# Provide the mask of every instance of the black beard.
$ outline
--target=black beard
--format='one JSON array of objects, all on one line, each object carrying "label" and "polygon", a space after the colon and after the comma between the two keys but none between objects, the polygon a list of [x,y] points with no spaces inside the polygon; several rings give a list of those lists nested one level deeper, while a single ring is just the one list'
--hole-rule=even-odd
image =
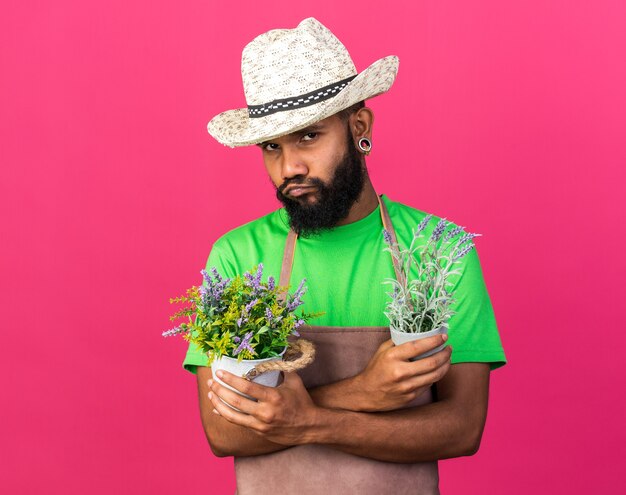
[{"label": "black beard", "polygon": [[[356,148],[348,131],[347,142],[348,149],[336,168],[333,176],[328,185],[318,178],[305,179],[298,176],[284,182],[276,191],[276,197],[284,206],[289,218],[290,227],[301,237],[311,237],[336,226],[339,221],[347,217],[351,208],[359,197],[365,183],[365,175],[361,162],[361,155]],[[283,190],[292,183],[316,187],[317,202],[313,204],[302,204],[281,194]]]}]

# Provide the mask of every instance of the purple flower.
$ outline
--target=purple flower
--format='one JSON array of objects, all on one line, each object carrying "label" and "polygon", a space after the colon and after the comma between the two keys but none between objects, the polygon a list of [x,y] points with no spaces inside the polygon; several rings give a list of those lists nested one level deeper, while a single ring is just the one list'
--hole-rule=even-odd
[{"label": "purple flower", "polygon": [[294,327],[292,331],[292,334],[298,337],[300,336],[299,332],[296,329],[305,324],[305,321],[302,319],[300,319],[295,322]]},{"label": "purple flower", "polygon": [[438,223],[435,228],[431,236],[431,240],[438,241],[441,236],[443,233],[446,227],[447,223],[445,218],[442,218]]},{"label": "purple flower", "polygon": [[305,289],[304,285],[306,281],[306,278],[304,278],[299,285],[291,300],[287,305],[287,311],[292,312],[298,307],[303,304],[305,304],[301,300],[302,295],[306,292],[306,287]]},{"label": "purple flower", "polygon": [[288,312],[292,312],[304,303],[298,298],[293,298],[287,305],[287,310]]},{"label": "purple flower", "polygon": [[237,321],[237,326],[241,328],[244,324],[248,322],[248,317],[244,315],[244,310],[242,310],[242,314],[238,320]]},{"label": "purple flower", "polygon": [[173,336],[182,333],[183,333],[187,330],[184,327],[180,326],[171,329],[162,333],[162,336],[165,337]]},{"label": "purple flower", "polygon": [[268,290],[270,291],[274,290],[275,286],[275,280],[273,276],[270,276],[268,280]]},{"label": "purple flower", "polygon": [[446,234],[443,241],[445,242],[453,238],[461,232],[463,231],[464,227],[460,226],[457,226]]},{"label": "purple flower", "polygon": [[213,282],[208,272],[204,269],[203,268],[200,272],[205,280],[209,286],[213,286]]},{"label": "purple flower", "polygon": [[249,313],[254,306],[258,303],[258,299],[254,299],[245,306],[245,312],[248,313]]},{"label": "purple flower", "polygon": [[386,244],[391,245],[392,243],[392,237],[390,233],[390,232],[385,229],[383,229],[383,234],[384,240]]},{"label": "purple flower", "polygon": [[265,313],[266,319],[267,319],[269,323],[273,318],[274,317],[272,312],[270,308],[268,307],[265,308]]},{"label": "purple flower", "polygon": [[415,231],[414,236],[414,237],[418,237],[418,236],[422,230],[426,227],[430,220],[432,216],[431,214],[428,214],[418,225]]},{"label": "purple flower", "polygon": [[455,261],[461,258],[467,254],[474,246],[473,242],[463,247],[453,259],[453,261]]},{"label": "purple flower", "polygon": [[300,297],[306,290],[305,286],[304,288],[305,281],[306,283],[306,278],[303,278],[296,291],[295,295],[296,297]]},{"label": "purple flower", "polygon": [[234,343],[239,343],[241,340],[241,338],[237,336],[234,336],[232,340],[233,340]]},{"label": "purple flower", "polygon": [[470,234],[466,234],[460,238],[458,242],[457,241],[457,246],[459,246],[463,244],[468,241],[472,240],[473,238],[481,235],[482,234],[471,233]]},{"label": "purple flower", "polygon": [[249,319],[250,312],[254,305],[258,304],[258,299],[254,299],[245,306],[242,308],[240,317],[237,321],[238,328],[239,327],[241,327],[250,320]]},{"label": "purple flower", "polygon": [[263,268],[263,264],[259,262],[256,273],[253,275],[247,271],[244,276],[248,282],[248,285],[254,289],[254,293],[259,291],[263,288],[260,286]]},{"label": "purple flower", "polygon": [[249,342],[253,335],[253,331],[251,331],[247,333],[246,334],[241,342],[237,348],[232,355],[236,356],[245,349],[249,351],[254,355],[255,353],[254,349],[250,346]]},{"label": "purple flower", "polygon": [[[199,291],[200,294],[203,300],[211,297],[213,288],[213,281],[211,277],[205,269],[203,269],[199,272],[202,274],[204,282]],[[208,303],[210,302],[204,301]]]},{"label": "purple flower", "polygon": [[217,281],[218,283],[223,281],[221,280],[223,280],[216,268],[217,267],[212,267],[211,270],[211,272],[213,276]]},{"label": "purple flower", "polygon": [[229,283],[231,279],[223,279],[219,274],[216,268],[212,266],[211,272],[217,281],[217,284],[206,270],[200,270],[206,284],[201,287],[199,291],[203,304],[209,307],[218,308],[223,304],[221,300],[225,288]]},{"label": "purple flower", "polygon": [[231,279],[224,279],[219,282],[213,289],[212,296],[215,302],[218,303],[221,298],[223,294],[225,287],[229,284],[230,280]]}]

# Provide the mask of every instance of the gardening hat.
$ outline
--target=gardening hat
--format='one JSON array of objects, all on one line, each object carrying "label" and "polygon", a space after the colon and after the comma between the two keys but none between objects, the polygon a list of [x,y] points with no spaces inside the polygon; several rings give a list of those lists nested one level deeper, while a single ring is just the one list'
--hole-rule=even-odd
[{"label": "gardening hat", "polygon": [[371,98],[387,91],[394,81],[397,73],[399,61],[397,56],[389,56],[379,59],[359,74],[346,48],[327,28],[314,18],[304,19],[295,29],[273,29],[256,37],[243,49],[241,69],[247,108],[229,110],[215,116],[207,125],[208,132],[220,143],[234,148],[259,143],[291,133],[324,119],[360,101]]}]

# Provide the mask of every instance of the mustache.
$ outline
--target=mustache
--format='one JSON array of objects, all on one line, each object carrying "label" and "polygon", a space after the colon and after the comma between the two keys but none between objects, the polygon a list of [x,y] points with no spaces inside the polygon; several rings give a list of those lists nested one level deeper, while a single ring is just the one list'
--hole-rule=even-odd
[{"label": "mustache", "polygon": [[277,189],[279,193],[283,194],[284,190],[289,186],[294,185],[305,187],[312,187],[314,186],[319,187],[321,184],[323,187],[324,183],[318,178],[309,178],[307,179],[295,177],[292,179],[288,179],[283,182]]}]

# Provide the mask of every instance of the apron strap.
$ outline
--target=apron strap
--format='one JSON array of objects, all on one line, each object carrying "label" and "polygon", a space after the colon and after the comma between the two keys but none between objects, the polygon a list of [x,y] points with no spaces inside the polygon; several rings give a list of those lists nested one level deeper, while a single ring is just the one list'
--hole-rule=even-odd
[{"label": "apron strap", "polygon": [[[397,245],[397,240],[394,228],[389,214],[386,206],[382,200],[380,196],[377,195],[378,202],[379,202],[382,220],[384,229],[390,234],[392,245]],[[403,283],[403,279],[401,271],[400,263],[398,259],[392,255],[392,261],[395,274],[396,278],[399,282]]]},{"label": "apron strap", "polygon": [[[286,288],[290,280],[295,252],[295,246],[297,237],[297,233],[290,229],[287,238],[284,250],[283,258],[279,282],[279,286]],[[284,292],[279,294],[279,300],[284,301],[286,292]]]},{"label": "apron strap", "polygon": [[[297,233],[290,229],[286,239],[279,282],[279,286],[286,288],[290,281],[291,274],[295,252],[295,248],[297,237]],[[377,195],[383,226],[389,233],[391,237],[392,243],[397,243],[397,241],[394,228],[386,206],[379,195]],[[401,273],[398,260],[392,256],[392,260],[395,274],[397,280],[401,282]],[[279,299],[283,301],[286,295],[286,292],[280,295]]]}]

